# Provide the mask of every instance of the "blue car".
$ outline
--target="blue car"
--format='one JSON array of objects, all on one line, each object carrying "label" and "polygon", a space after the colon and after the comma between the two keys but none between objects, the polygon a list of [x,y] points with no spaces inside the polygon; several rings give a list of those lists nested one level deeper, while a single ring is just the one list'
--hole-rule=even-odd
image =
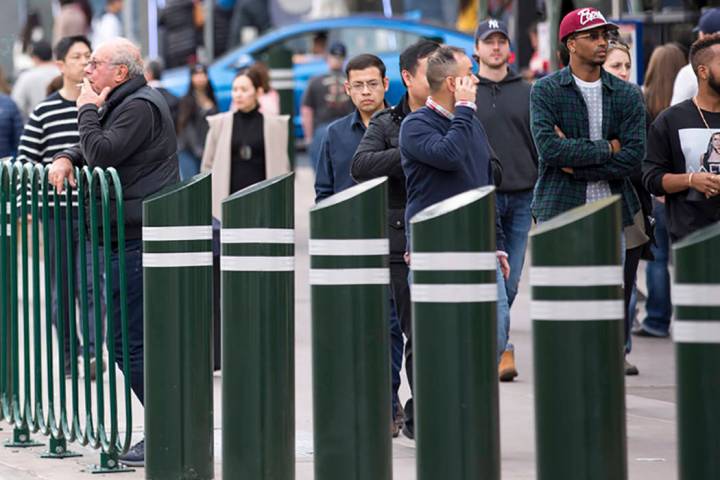
[{"label": "blue car", "polygon": [[[437,26],[404,19],[365,15],[326,19],[300,23],[276,29],[243,46],[230,51],[209,66],[209,76],[214,87],[220,109],[228,110],[231,98],[231,84],[237,70],[250,65],[257,60],[266,62],[269,51],[274,47],[283,46],[293,52],[294,101],[295,105],[295,137],[301,139],[303,135],[298,112],[302,97],[310,78],[328,72],[324,58],[312,55],[311,51],[314,39],[318,33],[326,32],[329,44],[338,40],[347,46],[348,58],[361,53],[372,53],[379,56],[387,66],[387,73],[390,83],[386,98],[389,103],[395,104],[404,92],[398,65],[400,51],[422,38],[427,38],[462,48],[471,56],[474,50],[474,39],[467,34]],[[163,86],[179,97],[187,93],[189,82],[189,68],[184,67],[166,71],[163,76]]]}]

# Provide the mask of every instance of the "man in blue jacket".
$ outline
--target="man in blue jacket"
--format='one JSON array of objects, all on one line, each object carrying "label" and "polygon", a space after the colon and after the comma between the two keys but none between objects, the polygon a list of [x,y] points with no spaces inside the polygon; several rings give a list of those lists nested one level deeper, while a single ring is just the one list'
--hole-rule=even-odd
[{"label": "man in blue jacket", "polygon": [[[427,77],[430,88],[430,95],[425,106],[407,116],[401,127],[399,139],[402,165],[406,177],[407,203],[405,219],[407,225],[414,215],[426,207],[453,196],[472,189],[493,184],[492,152],[484,128],[475,115],[477,107],[475,103],[478,79],[472,73],[472,62],[462,49],[443,45],[427,59]],[[509,313],[504,280],[509,276],[510,272],[501,229],[497,229],[498,271],[498,321],[501,326]],[[507,342],[507,334],[503,328],[498,328],[498,355],[502,354]]]},{"label": "man in blue jacket", "polygon": [[347,79],[344,86],[355,107],[354,111],[330,124],[323,140],[317,164],[315,187],[317,202],[354,185],[350,170],[353,156],[364,134],[372,116],[377,112],[385,108],[384,97],[389,85],[386,75],[386,67],[379,57],[369,54],[361,54],[351,59],[346,66]]}]

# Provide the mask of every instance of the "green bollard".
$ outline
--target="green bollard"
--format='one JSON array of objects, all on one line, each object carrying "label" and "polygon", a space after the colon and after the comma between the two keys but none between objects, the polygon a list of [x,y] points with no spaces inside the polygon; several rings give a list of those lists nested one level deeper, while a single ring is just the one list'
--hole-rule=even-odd
[{"label": "green bollard", "polygon": [[621,262],[621,204],[617,195],[568,211],[539,226],[531,235],[532,263],[529,279],[532,287],[531,317],[533,321],[534,373],[537,463],[537,480],[623,480],[627,478],[624,375],[623,272]]},{"label": "green bollard", "polygon": [[290,173],[255,184],[236,193],[224,200],[222,205],[221,258],[222,282],[222,426],[223,472],[230,473],[232,478],[263,480],[292,480],[295,476],[294,351],[294,174]]},{"label": "green bollard", "polygon": [[468,480],[473,479],[500,480],[500,452],[497,367],[497,329],[496,312],[497,292],[495,240],[495,202],[494,187],[484,187],[460,194],[424,209],[410,220],[411,238],[412,303],[415,383],[414,388],[418,480]]},{"label": "green bollard", "polygon": [[310,210],[310,273],[312,316],[313,383],[315,480],[388,480],[392,478],[391,452],[391,393],[388,319],[389,247],[387,236],[387,179],[383,177],[354,186],[320,202]]},{"label": "green bollard", "polygon": [[692,234],[673,246],[675,271],[672,293],[676,316],[673,329],[676,357],[677,392],[678,396],[679,480],[712,479],[720,478],[720,348],[720,255],[720,222]]},{"label": "green bollard", "polygon": [[213,380],[212,357],[212,267],[211,178],[209,172],[162,190],[143,202],[143,236],[145,375],[146,480],[183,479],[204,480],[213,478]]},{"label": "green bollard", "polygon": [[295,110],[295,103],[294,99],[295,87],[295,78],[293,68],[292,51],[281,46],[269,49],[267,63],[269,69],[271,81],[271,87],[278,92],[280,99],[280,110],[281,114],[290,116],[289,126],[288,147],[289,157],[291,166],[295,167],[295,128],[294,124]]}]

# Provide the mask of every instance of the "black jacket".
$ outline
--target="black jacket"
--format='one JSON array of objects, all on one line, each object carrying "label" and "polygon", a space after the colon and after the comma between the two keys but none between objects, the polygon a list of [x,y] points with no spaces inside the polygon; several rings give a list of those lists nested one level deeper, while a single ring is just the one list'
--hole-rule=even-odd
[{"label": "black jacket", "polygon": [[401,122],[410,111],[406,94],[397,105],[384,109],[373,116],[364,135],[353,157],[351,167],[351,175],[358,183],[382,176],[388,176],[388,214],[391,262],[402,262],[406,246],[404,219],[406,199],[405,176],[402,168],[398,141]]},{"label": "black jacket", "polygon": [[537,178],[537,153],[530,129],[529,105],[530,85],[510,69],[507,75],[501,82],[494,82],[479,76],[476,99],[477,107],[476,114],[483,125],[491,145],[502,166],[502,180],[499,184],[498,191],[509,192],[533,189]]},{"label": "black jacket", "polygon": [[[123,190],[125,234],[126,239],[140,239],[142,224],[142,203],[145,198],[167,186],[179,181],[176,137],[169,107],[161,94],[147,85],[143,76],[136,76],[113,90],[100,110],[94,105],[85,105],[78,110],[79,144],[55,155],[69,157],[77,167],[85,166],[106,168],[113,167],[117,170]],[[114,218],[115,210],[114,203],[110,208]]]}]

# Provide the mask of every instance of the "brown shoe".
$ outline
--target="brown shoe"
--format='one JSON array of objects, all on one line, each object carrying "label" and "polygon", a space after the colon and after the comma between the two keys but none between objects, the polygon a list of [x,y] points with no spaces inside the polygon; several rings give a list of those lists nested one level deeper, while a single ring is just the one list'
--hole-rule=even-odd
[{"label": "brown shoe", "polygon": [[518,376],[518,373],[515,366],[514,354],[514,350],[505,350],[501,356],[499,367],[499,377],[500,381],[505,382],[511,382],[514,378]]}]

